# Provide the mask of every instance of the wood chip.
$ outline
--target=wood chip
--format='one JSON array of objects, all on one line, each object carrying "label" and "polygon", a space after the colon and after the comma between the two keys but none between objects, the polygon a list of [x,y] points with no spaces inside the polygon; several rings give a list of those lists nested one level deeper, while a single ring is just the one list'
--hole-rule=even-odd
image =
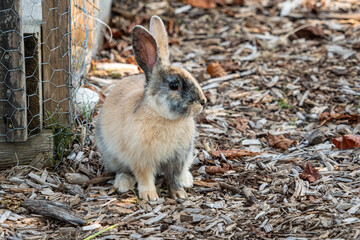
[{"label": "wood chip", "polygon": [[146,221],[145,223],[146,225],[150,225],[158,222],[165,218],[167,215],[167,213],[160,213],[159,215]]}]

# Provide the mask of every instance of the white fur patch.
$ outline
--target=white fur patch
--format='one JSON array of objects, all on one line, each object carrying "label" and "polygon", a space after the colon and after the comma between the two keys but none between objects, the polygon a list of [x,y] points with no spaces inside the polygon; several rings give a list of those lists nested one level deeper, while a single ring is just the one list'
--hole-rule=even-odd
[{"label": "white fur patch", "polygon": [[134,189],[134,188],[136,181],[134,177],[128,174],[124,173],[120,173],[118,174],[117,174],[113,185],[114,187],[114,188],[118,189],[119,192],[126,192],[130,190]]},{"label": "white fur patch", "polygon": [[167,101],[166,96],[158,96],[159,94],[155,95],[157,96],[147,97],[149,106],[161,116],[167,119],[172,120],[177,119],[179,118],[179,114],[172,112],[169,108]]},{"label": "white fur patch", "polygon": [[192,187],[193,185],[193,177],[189,170],[184,170],[181,175],[180,178],[181,184],[182,182],[183,187],[188,188]]}]

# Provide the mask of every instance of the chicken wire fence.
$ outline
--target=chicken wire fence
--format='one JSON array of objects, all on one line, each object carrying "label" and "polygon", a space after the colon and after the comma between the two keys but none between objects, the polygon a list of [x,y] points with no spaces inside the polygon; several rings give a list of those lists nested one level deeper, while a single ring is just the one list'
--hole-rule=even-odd
[{"label": "chicken wire fence", "polygon": [[40,134],[44,128],[72,127],[75,120],[87,121],[91,115],[97,101],[95,93],[83,87],[85,80],[84,76],[95,48],[94,33],[98,27],[95,20],[99,10],[94,0],[0,0],[0,7],[0,138],[0,142],[23,142]]}]

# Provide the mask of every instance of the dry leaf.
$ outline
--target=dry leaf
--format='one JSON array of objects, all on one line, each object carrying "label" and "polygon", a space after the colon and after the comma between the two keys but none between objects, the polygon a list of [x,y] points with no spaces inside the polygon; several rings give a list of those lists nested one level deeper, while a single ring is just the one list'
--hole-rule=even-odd
[{"label": "dry leaf", "polygon": [[324,112],[319,115],[319,120],[321,121],[325,121],[323,120],[329,121],[334,119],[338,120],[341,119],[346,119],[350,117],[350,115],[335,113]]},{"label": "dry leaf", "polygon": [[325,36],[325,34],[321,27],[315,26],[309,26],[304,28],[303,28],[296,32],[296,36],[300,38],[304,38],[308,40],[311,40],[317,38],[324,38]]},{"label": "dry leaf", "polygon": [[229,164],[221,163],[221,166],[207,166],[205,167],[205,171],[207,174],[211,174],[214,175],[218,173],[224,173],[228,171],[233,169],[231,164]]},{"label": "dry leaf", "polygon": [[350,135],[345,135],[341,137],[332,139],[332,143],[340,150],[355,148],[360,147],[360,136],[349,134]]},{"label": "dry leaf", "polygon": [[196,121],[198,123],[205,124],[203,123],[208,124],[213,123],[213,121],[212,120],[208,120],[205,111],[202,112],[197,116]]},{"label": "dry leaf", "polygon": [[211,154],[216,157],[221,157],[221,153],[223,153],[226,158],[232,158],[246,156],[252,156],[259,155],[260,153],[248,151],[249,150],[239,149],[229,149],[231,150],[226,150],[214,151],[213,150]]},{"label": "dry leaf", "polygon": [[169,37],[168,40],[170,45],[179,45],[180,43],[179,39],[174,37]]},{"label": "dry leaf", "polygon": [[305,0],[303,3],[303,4],[311,13],[315,14],[319,14],[321,8],[325,5],[326,1],[327,0],[320,0],[322,1],[314,0]]},{"label": "dry leaf", "polygon": [[222,61],[220,64],[224,70],[224,71],[229,72],[233,72],[238,71],[242,69],[240,65],[236,62],[232,61],[234,60],[229,60],[227,61]]},{"label": "dry leaf", "polygon": [[296,144],[296,141],[294,140],[288,139],[283,135],[279,135],[275,136],[269,133],[268,134],[268,138],[269,144],[271,147],[275,147],[280,149],[287,150],[292,144]]},{"label": "dry leaf", "polygon": [[229,9],[224,9],[223,12],[228,15],[232,17],[233,17],[237,14],[235,12]]},{"label": "dry leaf", "polygon": [[300,178],[304,180],[306,180],[311,183],[316,181],[316,180],[320,178],[320,174],[319,174],[318,170],[317,170],[311,166],[310,162],[308,162],[305,167],[305,169],[302,174],[299,175]]},{"label": "dry leaf", "polygon": [[222,77],[227,75],[227,74],[220,64],[216,62],[217,63],[214,63],[210,64],[207,68],[207,72],[213,77]]},{"label": "dry leaf", "polygon": [[108,40],[106,40],[102,47],[102,50],[108,50],[116,48],[116,44],[112,41],[111,42]]},{"label": "dry leaf", "polygon": [[230,0],[226,1],[226,4],[229,5],[239,5],[243,6],[245,4],[245,0]]},{"label": "dry leaf", "polygon": [[222,0],[185,0],[185,3],[193,6],[193,7],[205,9],[211,9],[216,7],[216,3],[217,4],[221,6],[230,5],[244,5],[245,1],[246,0],[226,0],[228,1]]},{"label": "dry leaf", "polygon": [[172,34],[173,32],[174,23],[174,19],[172,17],[169,21],[168,27],[167,30],[169,34]]},{"label": "dry leaf", "polygon": [[131,56],[126,59],[126,63],[137,65],[137,63],[134,56]]},{"label": "dry leaf", "polygon": [[91,68],[90,66],[91,69],[94,68],[99,61],[95,60],[91,60]]},{"label": "dry leaf", "polygon": [[322,123],[321,125],[325,124],[333,120],[348,120],[349,123],[358,123],[360,122],[360,118],[358,114],[354,114],[352,115],[346,114],[334,113],[324,112],[319,115],[319,119]]},{"label": "dry leaf", "polygon": [[194,7],[204,9],[211,9],[216,7],[216,1],[212,0],[187,0],[184,2],[188,5],[192,5]]}]

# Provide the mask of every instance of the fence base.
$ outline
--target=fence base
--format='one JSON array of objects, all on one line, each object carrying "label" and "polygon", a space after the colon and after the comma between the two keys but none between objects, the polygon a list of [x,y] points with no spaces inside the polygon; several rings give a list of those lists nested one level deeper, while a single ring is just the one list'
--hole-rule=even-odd
[{"label": "fence base", "polygon": [[52,130],[46,129],[42,133],[37,136],[33,137],[29,139],[25,142],[11,143],[0,143],[0,170],[4,169],[8,169],[14,166],[19,165],[29,164],[37,155],[41,153],[46,157],[52,158],[53,156],[54,143],[53,140],[53,134]]}]

